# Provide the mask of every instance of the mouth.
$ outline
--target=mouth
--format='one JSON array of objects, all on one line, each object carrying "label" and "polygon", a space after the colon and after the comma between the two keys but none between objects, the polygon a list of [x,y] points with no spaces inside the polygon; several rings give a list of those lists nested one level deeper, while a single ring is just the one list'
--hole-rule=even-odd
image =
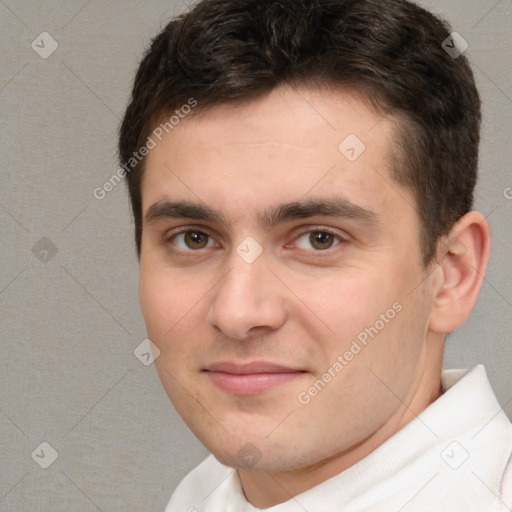
[{"label": "mouth", "polygon": [[227,362],[221,362],[212,364],[203,370],[214,385],[224,391],[229,393],[241,395],[253,395],[265,392],[298,378],[304,374],[305,370],[299,370],[284,366],[266,362],[237,363]]}]

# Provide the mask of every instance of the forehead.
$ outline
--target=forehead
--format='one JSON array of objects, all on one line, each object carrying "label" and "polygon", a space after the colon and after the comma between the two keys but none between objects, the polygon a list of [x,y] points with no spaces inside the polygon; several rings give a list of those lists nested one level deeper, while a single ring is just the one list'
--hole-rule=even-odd
[{"label": "forehead", "polygon": [[393,198],[392,190],[402,187],[391,178],[391,155],[396,143],[394,122],[378,113],[356,93],[328,90],[294,90],[288,87],[279,87],[265,96],[244,105],[224,105],[204,110],[183,119],[158,141],[147,157],[142,187],[143,214],[153,203],[169,199],[201,202],[239,218],[241,213],[261,211],[265,207],[299,200],[311,195],[318,197],[335,193],[368,210],[383,208]]}]

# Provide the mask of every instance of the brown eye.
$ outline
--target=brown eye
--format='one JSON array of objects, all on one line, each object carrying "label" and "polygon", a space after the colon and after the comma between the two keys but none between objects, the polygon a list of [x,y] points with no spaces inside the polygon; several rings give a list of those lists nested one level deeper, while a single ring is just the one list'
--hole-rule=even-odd
[{"label": "brown eye", "polygon": [[183,251],[189,251],[198,250],[215,246],[215,242],[213,238],[206,233],[192,229],[175,234],[171,236],[167,239],[167,242]]},{"label": "brown eye", "polygon": [[184,241],[187,247],[191,249],[201,249],[205,247],[208,243],[209,237],[207,234],[197,231],[189,231],[184,234]]},{"label": "brown eye", "polygon": [[306,232],[297,238],[295,244],[298,248],[314,252],[325,251],[339,245],[343,240],[341,237],[327,231],[317,230]]},{"label": "brown eye", "polygon": [[325,232],[312,232],[309,237],[310,242],[312,247],[319,250],[323,250],[328,249],[332,246],[335,239],[333,235],[329,233]]}]

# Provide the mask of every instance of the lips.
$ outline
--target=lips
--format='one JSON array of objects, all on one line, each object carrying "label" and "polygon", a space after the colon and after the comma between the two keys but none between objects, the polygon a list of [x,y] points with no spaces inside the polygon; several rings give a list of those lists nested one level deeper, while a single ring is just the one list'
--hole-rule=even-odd
[{"label": "lips", "polygon": [[226,392],[241,395],[251,395],[263,393],[297,378],[303,375],[304,371],[268,362],[254,362],[246,363],[221,362],[210,365],[204,370],[212,383],[219,388]]}]

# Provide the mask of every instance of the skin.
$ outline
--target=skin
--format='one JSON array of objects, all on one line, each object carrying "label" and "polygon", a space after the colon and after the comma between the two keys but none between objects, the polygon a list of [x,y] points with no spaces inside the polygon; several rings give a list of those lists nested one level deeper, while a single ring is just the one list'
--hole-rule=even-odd
[{"label": "skin", "polygon": [[[144,221],[140,265],[140,301],[150,340],[162,351],[155,363],[168,396],[190,429],[222,463],[237,468],[247,500],[257,507],[269,507],[285,501],[352,466],[404,426],[439,396],[444,335],[465,321],[476,300],[489,254],[489,230],[483,215],[473,211],[461,219],[439,245],[436,261],[425,269],[420,248],[420,228],[413,192],[392,179],[390,150],[396,142],[394,120],[380,117],[354,92],[326,90],[295,90],[282,86],[262,98],[238,107],[223,105],[186,118],[148,154],[142,188]],[[258,393],[229,392],[216,386],[207,370],[212,364],[227,361],[238,364],[266,361],[298,371],[290,380]],[[333,217],[324,213],[285,219],[270,227],[259,223],[262,212],[283,203],[334,198],[340,198],[368,212],[363,215]],[[305,405],[297,397],[309,389],[342,356],[361,332],[381,318],[395,303],[402,309]],[[170,201],[189,201],[215,210],[223,219],[201,220],[171,216],[163,204]],[[356,134],[367,147],[352,163],[337,148],[349,134]],[[261,246],[262,254],[250,264],[236,250],[249,235]],[[249,465],[239,450],[253,450],[255,457]],[[188,228],[188,237],[176,232]]]}]

